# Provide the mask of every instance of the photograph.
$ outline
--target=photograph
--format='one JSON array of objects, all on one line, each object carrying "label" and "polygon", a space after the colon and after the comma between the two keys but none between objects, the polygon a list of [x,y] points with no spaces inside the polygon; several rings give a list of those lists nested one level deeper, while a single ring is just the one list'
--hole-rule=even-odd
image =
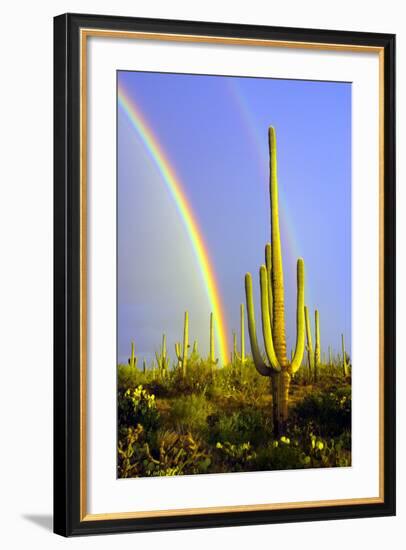
[{"label": "photograph", "polygon": [[117,222],[117,324],[117,478],[125,478],[352,467],[352,368],[352,312],[351,279],[352,241],[352,82],[120,70],[116,71]]}]

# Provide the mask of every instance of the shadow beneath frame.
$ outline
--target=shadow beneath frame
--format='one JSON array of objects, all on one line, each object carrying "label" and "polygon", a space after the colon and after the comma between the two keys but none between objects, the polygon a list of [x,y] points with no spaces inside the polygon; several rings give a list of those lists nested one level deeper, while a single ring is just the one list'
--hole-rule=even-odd
[{"label": "shadow beneath frame", "polygon": [[53,516],[50,514],[23,514],[21,517],[26,520],[31,522],[44,529],[51,532],[53,531]]}]

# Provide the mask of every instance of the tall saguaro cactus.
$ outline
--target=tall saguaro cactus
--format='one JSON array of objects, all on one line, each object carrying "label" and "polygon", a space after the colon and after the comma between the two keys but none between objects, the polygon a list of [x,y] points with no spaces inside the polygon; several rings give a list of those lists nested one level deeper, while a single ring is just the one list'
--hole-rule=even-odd
[{"label": "tall saguaro cactus", "polygon": [[276,142],[275,128],[269,127],[271,227],[272,246],[268,243],[265,249],[265,265],[260,266],[260,278],[262,329],[266,354],[268,362],[264,359],[259,348],[256,333],[255,316],[251,274],[247,273],[245,277],[245,287],[247,307],[249,334],[253,359],[257,370],[260,374],[271,378],[272,386],[274,431],[277,436],[283,429],[288,416],[289,389],[291,377],[300,367],[303,358],[305,337],[304,292],[304,261],[300,257],[297,262],[297,301],[296,324],[296,344],[293,358],[290,362],[287,357],[286,346],[283,268],[279,224]]},{"label": "tall saguaro cactus", "polygon": [[312,378],[314,371],[314,356],[312,340],[311,328],[308,308],[306,305],[304,308],[305,318],[306,336],[307,342],[306,346],[308,357],[309,370],[310,378]]},{"label": "tall saguaro cactus", "polygon": [[178,363],[181,367],[183,376],[185,376],[186,372],[188,356],[188,350],[189,344],[188,345],[189,334],[189,322],[188,311],[185,311],[184,318],[183,344],[183,349],[181,349],[181,345],[179,342],[175,344],[175,349],[176,355],[178,359]]}]

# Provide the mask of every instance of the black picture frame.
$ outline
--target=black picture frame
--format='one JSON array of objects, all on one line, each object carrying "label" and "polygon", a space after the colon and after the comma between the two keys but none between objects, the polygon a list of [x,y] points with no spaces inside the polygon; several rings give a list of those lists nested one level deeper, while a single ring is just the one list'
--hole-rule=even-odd
[{"label": "black picture frame", "polygon": [[[54,18],[54,533],[65,536],[191,528],[195,528],[386,516],[395,515],[395,348],[395,266],[395,35],[385,34],[240,25],[229,24],[73,14],[64,14]],[[383,244],[384,270],[382,339],[384,348],[383,385],[383,502],[267,510],[219,512],[143,518],[89,520],[81,515],[80,477],[81,473],[81,379],[80,370],[81,358],[80,335],[81,326],[80,307],[80,140],[80,32],[82,28],[156,33],[271,40],[301,43],[349,45],[381,48],[384,62],[383,87],[384,96],[383,163],[384,196],[383,213],[384,240]]]}]

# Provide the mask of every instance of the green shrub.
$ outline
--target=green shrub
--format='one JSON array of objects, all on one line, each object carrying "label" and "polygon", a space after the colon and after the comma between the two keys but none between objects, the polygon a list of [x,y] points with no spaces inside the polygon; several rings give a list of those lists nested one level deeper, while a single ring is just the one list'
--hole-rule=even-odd
[{"label": "green shrub", "polygon": [[218,461],[226,471],[238,472],[239,471],[249,471],[256,457],[256,453],[249,442],[246,442],[238,444],[233,444],[227,441],[223,443],[217,441],[216,448]]},{"label": "green shrub", "polygon": [[190,434],[179,434],[169,431],[157,433],[156,448],[151,447],[146,440],[144,431],[140,423],[136,428],[129,427],[120,438],[118,444],[118,478],[162,476],[169,476],[189,474],[206,473],[212,461],[196,439]]},{"label": "green shrub", "polygon": [[118,390],[123,392],[129,389],[134,388],[138,386],[142,383],[143,373],[136,368],[132,368],[128,365],[120,364],[117,369],[117,384]]},{"label": "green shrub", "polygon": [[209,440],[213,443],[222,442],[229,442],[233,444],[241,444],[249,442],[255,446],[266,444],[270,437],[272,432],[272,423],[270,417],[266,416],[261,410],[253,407],[246,407],[240,410],[230,413],[225,413],[218,415],[214,415],[208,418],[208,422],[210,427]]},{"label": "green shrub", "polygon": [[206,399],[204,395],[199,395],[193,394],[176,398],[172,400],[169,413],[170,417],[170,421],[178,431],[187,432],[203,432],[207,427],[207,418],[211,410],[210,402]]},{"label": "green shrub", "polygon": [[146,432],[151,432],[157,429],[159,425],[159,413],[156,406],[155,396],[140,385],[134,389],[129,389],[123,392],[119,392],[118,399],[118,424],[120,428],[125,427],[135,427],[140,423]]},{"label": "green shrub", "polygon": [[301,427],[305,427],[323,436],[334,436],[351,430],[351,389],[347,387],[338,388],[330,386],[326,391],[319,391],[305,396],[302,401],[296,404],[292,417],[294,423]]},{"label": "green shrub", "polygon": [[251,359],[246,364],[237,366],[230,364],[219,370],[215,373],[215,383],[210,389],[211,393],[210,397],[217,398],[222,397],[231,400],[248,404],[258,404],[270,391],[269,380],[265,377],[261,376],[256,370]]},{"label": "green shrub", "polygon": [[213,383],[213,367],[207,361],[199,360],[190,360],[187,364],[186,376],[183,376],[182,369],[176,368],[171,371],[171,388],[170,395],[174,396],[196,394],[206,394],[209,388]]}]

